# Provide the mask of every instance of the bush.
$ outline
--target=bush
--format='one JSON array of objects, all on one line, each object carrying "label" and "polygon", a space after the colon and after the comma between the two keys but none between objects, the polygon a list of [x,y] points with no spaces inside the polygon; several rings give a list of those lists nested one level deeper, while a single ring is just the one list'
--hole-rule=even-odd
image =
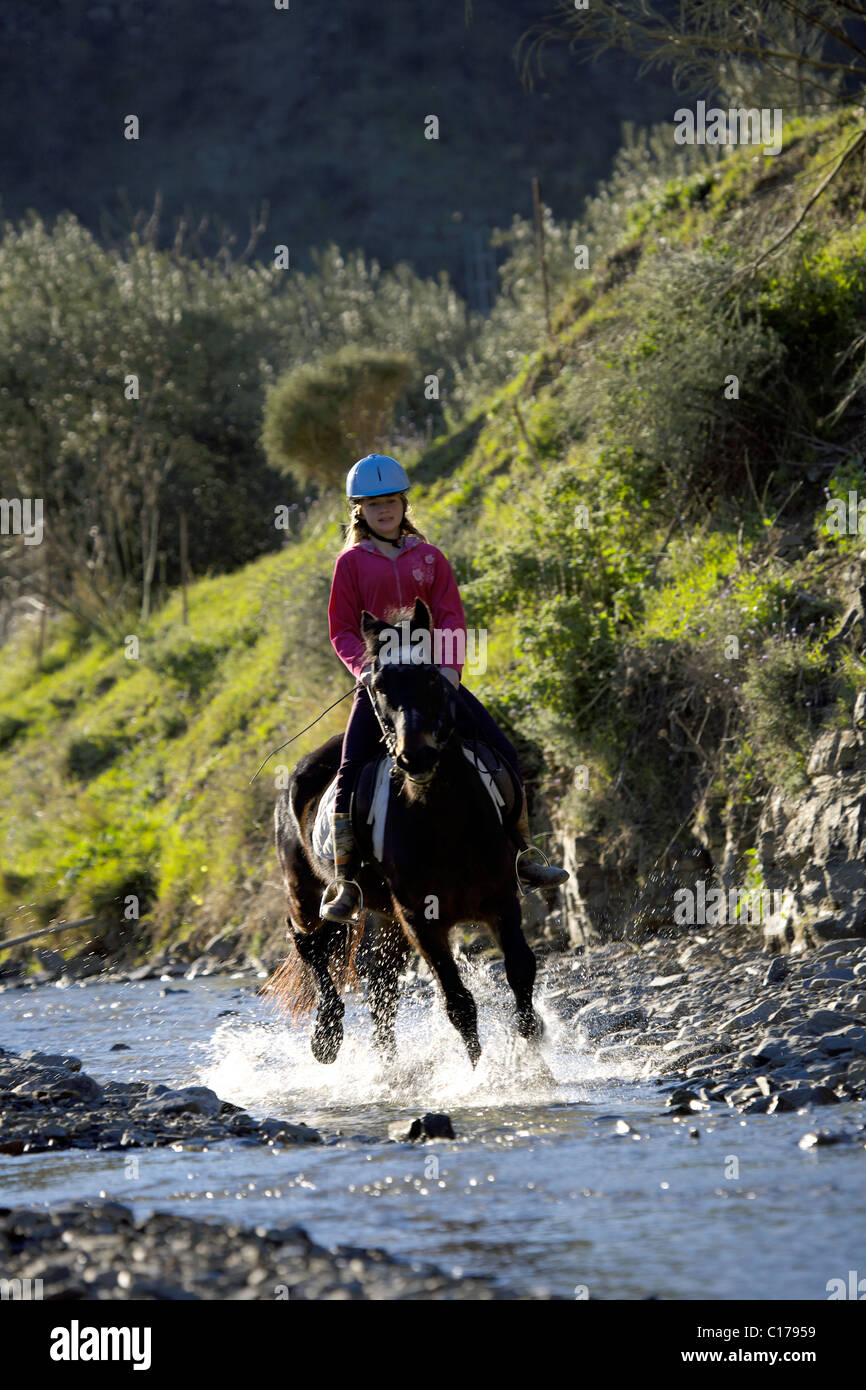
[{"label": "bush", "polygon": [[85,780],[89,780],[103,771],[113,763],[122,750],[123,745],[120,739],[113,735],[88,736],[72,739],[66,751],[65,766],[67,775]]},{"label": "bush", "polygon": [[304,486],[314,484],[324,488],[339,486],[354,461],[371,450],[385,429],[410,370],[410,359],[403,354],[350,345],[314,364],[301,366],[287,373],[267,394],[262,439],[269,463]]},{"label": "bush", "polygon": [[[592,391],[605,452],[611,453],[625,482],[641,497],[653,502],[665,497],[668,515],[693,513],[702,495],[707,502],[729,488],[748,486],[744,451],[751,450],[756,481],[770,472],[776,441],[767,413],[773,406],[773,373],[783,355],[783,344],[755,313],[742,312],[724,293],[733,269],[725,258],[694,251],[674,251],[645,258],[630,285],[630,321],[625,333],[618,329],[594,360],[587,388]],[[725,388],[731,376],[738,378],[738,399],[726,399]]]},{"label": "bush", "polygon": [[13,743],[19,734],[28,727],[27,721],[21,720],[14,716],[3,714],[0,718],[0,749],[5,748]]},{"label": "bush", "polygon": [[170,634],[154,644],[151,660],[152,667],[159,673],[195,694],[199,694],[213,680],[225,651],[225,647],[189,636],[183,632]]},{"label": "bush", "polygon": [[777,783],[794,793],[807,783],[806,768],[811,747],[822,725],[826,709],[836,692],[836,680],[828,674],[826,654],[818,644],[811,646],[778,638],[766,644],[762,653],[752,662],[742,689],[749,732],[749,741],[758,766],[768,784]]}]

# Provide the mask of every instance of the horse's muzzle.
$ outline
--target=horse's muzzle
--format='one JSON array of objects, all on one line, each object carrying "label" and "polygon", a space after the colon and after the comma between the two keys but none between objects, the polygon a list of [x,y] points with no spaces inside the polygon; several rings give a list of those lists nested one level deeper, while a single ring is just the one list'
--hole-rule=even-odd
[{"label": "horse's muzzle", "polygon": [[435,773],[439,758],[439,751],[433,745],[425,745],[410,752],[406,750],[398,751],[395,758],[396,767],[411,781],[422,784],[430,781]]}]

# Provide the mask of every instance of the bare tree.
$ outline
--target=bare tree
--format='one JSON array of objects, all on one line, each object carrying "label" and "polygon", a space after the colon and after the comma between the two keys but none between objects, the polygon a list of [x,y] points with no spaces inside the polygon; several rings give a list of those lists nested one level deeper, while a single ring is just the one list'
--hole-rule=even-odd
[{"label": "bare tree", "polygon": [[610,49],[619,49],[641,60],[641,73],[653,68],[671,68],[677,88],[718,93],[740,104],[786,106],[799,115],[858,101],[866,88],[866,3],[862,0],[718,0],[684,0],[680,3],[653,4],[651,0],[590,0],[585,8],[577,8],[572,0],[558,0],[550,19],[530,28],[520,39],[516,53],[525,85],[532,86],[535,74],[543,72],[543,51],[549,44],[565,42],[584,62]]}]

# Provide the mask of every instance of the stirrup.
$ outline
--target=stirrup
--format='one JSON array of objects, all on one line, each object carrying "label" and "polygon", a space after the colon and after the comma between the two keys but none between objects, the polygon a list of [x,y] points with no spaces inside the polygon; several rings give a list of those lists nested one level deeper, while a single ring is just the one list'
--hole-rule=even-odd
[{"label": "stirrup", "polygon": [[[530,892],[537,891],[545,885],[531,885],[525,890],[520,879],[520,861],[523,855],[533,852],[540,855],[546,867],[551,867],[546,854],[538,847],[528,843],[523,849],[518,850],[515,856],[515,873],[520,896],[525,896]],[[547,885],[548,888],[557,885]],[[567,881],[568,874],[563,881]]]},{"label": "stirrup", "polygon": [[323,918],[326,908],[333,905],[325,901],[330,888],[337,884],[347,886],[351,884],[357,889],[360,901],[359,909],[347,921],[359,921],[364,909],[363,891],[360,884],[354,879],[349,879],[339,874],[327,884],[324,890],[320,901],[319,912],[320,919]]}]

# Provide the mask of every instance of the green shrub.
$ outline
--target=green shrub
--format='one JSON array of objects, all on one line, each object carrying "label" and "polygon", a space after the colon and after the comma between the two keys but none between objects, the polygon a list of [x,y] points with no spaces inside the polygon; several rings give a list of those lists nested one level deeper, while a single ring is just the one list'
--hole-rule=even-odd
[{"label": "green shrub", "polygon": [[156,671],[196,694],[209,684],[213,679],[225,649],[182,632],[172,634],[161,642],[154,645],[150,663]]},{"label": "green shrub", "polygon": [[301,487],[314,484],[324,488],[339,486],[353,461],[372,450],[376,440],[382,436],[410,370],[410,360],[405,354],[351,345],[315,363],[294,368],[268,391],[261,439],[271,466],[293,477]]},{"label": "green shrub", "polygon": [[0,714],[0,748],[5,748],[12,744],[20,733],[28,727],[28,721],[6,714]]},{"label": "green shrub", "polygon": [[824,721],[824,716],[836,693],[837,681],[827,670],[826,657],[820,645],[810,646],[783,638],[777,638],[766,643],[762,652],[751,661],[742,689],[750,745],[757,765],[768,785],[776,783],[793,792],[805,785],[807,762],[812,745]]},{"label": "green shrub", "polygon": [[67,748],[64,761],[67,775],[84,780],[92,779],[112,764],[125,747],[123,741],[115,735],[99,735],[95,736],[84,736],[72,739]]}]

